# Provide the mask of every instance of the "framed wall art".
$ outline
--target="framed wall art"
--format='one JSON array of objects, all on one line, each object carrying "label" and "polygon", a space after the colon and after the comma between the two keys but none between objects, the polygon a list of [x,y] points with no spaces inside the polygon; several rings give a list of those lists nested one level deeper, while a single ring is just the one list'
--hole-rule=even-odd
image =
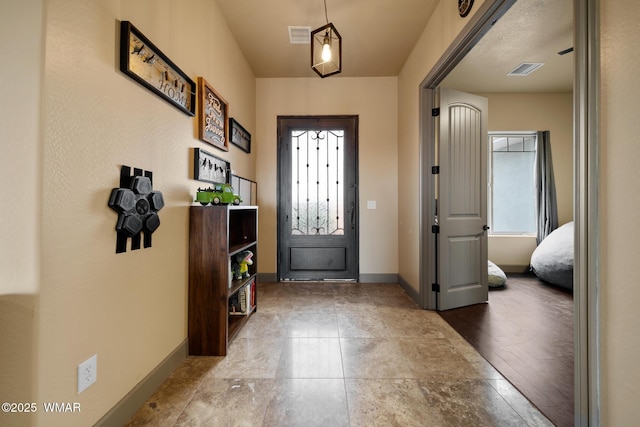
[{"label": "framed wall art", "polygon": [[230,133],[230,138],[232,143],[248,153],[250,153],[251,149],[251,134],[234,119],[230,117],[229,121]]},{"label": "framed wall art", "polygon": [[221,184],[226,183],[230,183],[230,172],[231,166],[229,162],[214,155],[198,148],[194,148],[194,179],[200,181],[212,183],[217,183]]},{"label": "framed wall art", "polygon": [[196,86],[194,82],[133,25],[128,21],[121,21],[120,58],[120,70],[146,88],[189,116],[195,116],[195,102]]},{"label": "framed wall art", "polygon": [[198,98],[199,138],[203,141],[208,143],[224,151],[228,151],[228,126],[229,106],[225,99],[218,93],[207,82],[204,78],[198,77]]}]

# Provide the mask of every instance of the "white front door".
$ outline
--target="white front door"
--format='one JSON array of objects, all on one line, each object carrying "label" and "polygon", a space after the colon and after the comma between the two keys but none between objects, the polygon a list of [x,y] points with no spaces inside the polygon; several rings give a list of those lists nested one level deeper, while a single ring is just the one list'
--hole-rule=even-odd
[{"label": "white front door", "polygon": [[487,126],[488,102],[486,98],[448,89],[440,89],[439,94],[440,115],[438,156],[439,160],[438,190],[439,222],[437,269],[439,278],[438,309],[445,310],[488,301],[488,272],[487,268],[488,250],[487,225]]}]

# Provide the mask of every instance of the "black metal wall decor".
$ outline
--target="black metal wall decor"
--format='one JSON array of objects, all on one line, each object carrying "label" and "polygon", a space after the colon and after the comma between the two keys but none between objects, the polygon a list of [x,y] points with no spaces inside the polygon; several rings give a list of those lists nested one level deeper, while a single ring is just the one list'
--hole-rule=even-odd
[{"label": "black metal wall decor", "polygon": [[153,191],[152,184],[152,172],[136,168],[133,169],[133,177],[131,173],[131,167],[122,165],[120,179],[120,188],[113,188],[107,205],[118,213],[118,218],[116,226],[117,237],[116,248],[116,253],[126,252],[128,239],[132,238],[131,249],[135,250],[140,249],[142,235],[144,235],[143,243],[145,248],[151,247],[152,240],[151,235],[160,225],[158,211],[164,207],[163,194],[159,191]]}]

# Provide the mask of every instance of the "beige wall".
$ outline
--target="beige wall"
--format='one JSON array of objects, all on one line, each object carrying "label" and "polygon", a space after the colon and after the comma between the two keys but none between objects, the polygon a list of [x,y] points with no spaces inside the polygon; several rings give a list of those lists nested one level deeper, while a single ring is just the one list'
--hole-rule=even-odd
[{"label": "beige wall", "polygon": [[[489,101],[489,131],[526,131],[549,130],[551,134],[552,153],[557,194],[559,226],[573,219],[573,95],[569,93],[542,94],[538,93],[506,94],[490,94],[482,93]],[[536,246],[536,236],[489,236],[489,258],[508,272],[521,272],[526,270],[530,262],[531,255]]]},{"label": "beige wall", "polygon": [[[196,120],[182,113],[119,71],[117,61],[119,20],[130,20],[193,79],[202,75],[230,102],[230,111],[252,134],[255,130],[255,79],[214,3],[208,0],[116,1],[49,0],[45,2],[44,26],[38,23],[38,8],[25,6],[8,18],[3,4],[2,33],[7,21],[24,23],[35,31],[12,47],[2,45],[3,57],[18,58],[11,80],[20,90],[19,63],[29,64],[24,102],[2,107],[2,118],[13,124],[9,136],[14,144],[2,144],[3,178],[5,159],[11,159],[10,169],[26,179],[2,179],[2,194],[16,209],[9,219],[10,238],[19,231],[17,226],[38,224],[25,233],[26,243],[15,238],[13,247],[4,237],[1,251],[2,272],[15,272],[13,288],[22,293],[35,290],[40,309],[33,310],[34,303],[20,296],[11,297],[10,311],[2,310],[2,329],[27,321],[35,322],[31,339],[0,332],[3,369],[14,373],[2,380],[3,401],[80,402],[82,413],[53,415],[37,412],[37,425],[87,426],[96,422],[167,356],[186,339],[188,211],[198,183],[192,179],[192,147],[199,147],[229,160],[238,174],[255,180],[255,154],[248,155],[232,146],[227,154],[197,140]],[[160,212],[161,226],[153,235],[153,247],[115,255],[117,214],[106,206],[111,189],[118,186],[120,166],[125,164],[154,172],[154,189],[164,192],[165,206]],[[78,396],[77,392],[77,365],[94,354],[98,355],[98,382]],[[21,394],[31,374],[37,378],[27,397]],[[42,54],[39,28],[44,28],[44,67],[38,65]],[[28,423],[36,420],[22,414],[9,422]],[[40,228],[41,236],[37,244],[29,243]],[[40,73],[44,75],[42,92],[38,91]],[[36,360],[25,363],[31,352]],[[43,255],[38,263],[37,247]],[[12,85],[3,80],[3,89]]]},{"label": "beige wall", "polygon": [[637,361],[640,350],[640,293],[638,289],[637,265],[640,258],[640,223],[637,218],[640,207],[640,157],[638,106],[640,87],[637,70],[640,65],[640,54],[630,33],[638,34],[638,23],[640,19],[640,3],[635,0],[600,0],[601,80],[599,110],[601,127],[599,149],[600,177],[598,186],[600,217],[599,273],[601,304],[601,332],[602,426],[624,426],[637,424],[640,417],[638,398],[640,394],[640,368]]},{"label": "beige wall", "polygon": [[[2,401],[31,402],[35,397],[37,372],[35,368],[38,346],[38,316],[37,312],[40,269],[39,232],[40,183],[41,149],[40,138],[41,76],[43,60],[43,3],[39,0],[21,2],[4,2],[0,7],[0,56],[5,59],[0,70],[0,198],[2,205],[0,217],[0,394]],[[0,426],[23,422],[24,414],[10,414],[0,413]]]},{"label": "beige wall", "polygon": [[488,239],[488,259],[496,264],[506,273],[520,273],[527,272],[529,268],[531,256],[537,246],[536,237],[532,236],[500,235],[490,235]]},{"label": "beige wall", "polygon": [[[38,124],[40,119],[41,79],[43,56],[43,6],[41,0],[33,0],[26,2],[4,2],[0,14],[0,48],[4,60],[0,72],[0,178],[0,199],[5,207],[0,210],[0,235],[6,244],[0,245],[0,295],[11,294],[35,293],[38,289],[38,244],[39,234],[37,207],[40,199],[38,186],[40,163],[40,130]],[[21,40],[12,44],[11,40]]]},{"label": "beige wall", "polygon": [[[393,77],[378,78],[343,78],[257,79],[256,112],[257,119],[256,146],[259,156],[257,168],[260,215],[259,223],[260,241],[259,251],[260,269],[262,273],[277,273],[276,250],[277,178],[276,174],[277,154],[277,115],[359,115],[359,144],[358,148],[359,172],[360,274],[396,274],[398,270],[396,226],[398,220],[397,171],[397,79]],[[367,200],[376,200],[378,209],[373,210],[367,209]]]}]

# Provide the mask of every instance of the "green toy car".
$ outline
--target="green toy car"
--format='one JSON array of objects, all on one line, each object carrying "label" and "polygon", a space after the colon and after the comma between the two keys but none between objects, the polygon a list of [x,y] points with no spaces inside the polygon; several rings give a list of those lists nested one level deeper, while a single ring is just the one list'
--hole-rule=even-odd
[{"label": "green toy car", "polygon": [[209,204],[217,205],[222,204],[228,204],[239,205],[242,201],[241,197],[235,193],[233,187],[228,184],[215,184],[214,186],[206,189],[198,189],[195,201],[200,203],[201,205],[205,206]]}]

